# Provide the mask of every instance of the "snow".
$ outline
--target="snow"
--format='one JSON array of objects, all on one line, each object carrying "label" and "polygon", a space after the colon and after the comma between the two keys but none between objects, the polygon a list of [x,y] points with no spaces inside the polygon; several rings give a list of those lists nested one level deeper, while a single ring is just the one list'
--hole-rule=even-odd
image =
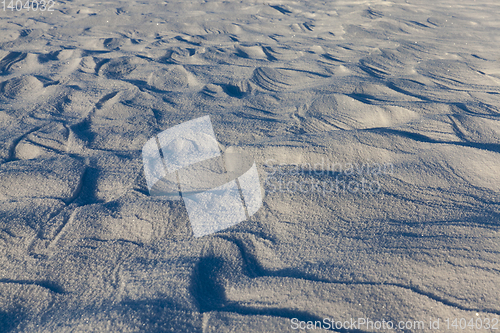
[{"label": "snow", "polygon": [[[57,0],[52,11],[0,10],[0,332],[293,332],[293,322],[369,318],[374,321],[424,321],[424,329],[408,328],[412,333],[446,331],[446,319],[498,319],[500,315],[500,65],[500,5],[494,0],[294,1],[123,1],[105,2]],[[171,156],[170,171],[179,172],[183,186],[191,186],[191,172],[199,172],[198,186],[229,188],[234,195],[215,197],[204,191],[202,204],[177,199],[177,177],[168,178],[157,158]],[[179,169],[213,157],[222,159],[230,177],[224,185],[205,165]],[[211,127],[189,128],[195,119],[208,119]],[[236,224],[222,220],[230,213],[243,221]],[[203,225],[202,235],[192,228],[193,218]],[[430,323],[440,319],[440,330],[432,329]],[[380,332],[376,328],[360,327],[361,332]],[[259,201],[256,178],[260,181],[262,205]],[[247,158],[228,158],[232,153],[251,156]],[[195,216],[189,213],[189,204],[196,205]]]}]

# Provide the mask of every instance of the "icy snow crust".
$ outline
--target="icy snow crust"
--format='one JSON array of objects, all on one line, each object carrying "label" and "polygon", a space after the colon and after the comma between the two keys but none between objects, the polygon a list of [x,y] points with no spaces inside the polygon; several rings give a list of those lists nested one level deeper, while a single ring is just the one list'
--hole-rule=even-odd
[{"label": "icy snow crust", "polygon": [[[429,320],[490,318],[500,317],[500,4],[494,0],[322,1],[227,2],[215,1],[121,1],[105,2],[56,0],[53,12],[0,11],[0,332],[292,332],[292,321],[349,320],[353,318],[392,321],[425,321],[425,329],[405,331],[431,332]],[[220,149],[252,155],[262,184],[264,205],[249,220],[207,236],[195,239],[183,201],[149,196],[141,154],[148,139],[169,128],[209,114]],[[361,326],[360,332],[382,331]]]}]

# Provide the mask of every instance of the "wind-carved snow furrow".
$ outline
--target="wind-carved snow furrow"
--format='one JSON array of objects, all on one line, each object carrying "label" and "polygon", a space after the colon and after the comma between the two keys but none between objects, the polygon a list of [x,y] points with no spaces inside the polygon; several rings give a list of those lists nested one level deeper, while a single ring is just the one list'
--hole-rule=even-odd
[{"label": "wind-carved snow furrow", "polygon": [[94,110],[89,112],[86,117],[77,123],[73,124],[69,127],[71,132],[74,133],[75,137],[80,140],[84,143],[88,145],[91,140],[93,136],[93,134],[90,129],[91,121],[91,116],[95,110],[94,108]]},{"label": "wind-carved snow furrow", "polygon": [[258,67],[254,70],[250,81],[261,89],[274,93],[282,93],[297,90],[302,90],[306,87],[310,87],[317,86],[321,83],[330,78],[330,75],[328,75],[311,71],[283,68]]},{"label": "wind-carved snow furrow", "polygon": [[16,149],[19,143],[29,135],[32,133],[37,131],[44,127],[44,125],[40,126],[37,126],[33,128],[14,140],[11,145],[8,156],[5,162],[4,163],[10,162],[16,160]]},{"label": "wind-carved snow furrow", "polygon": [[464,130],[461,128],[460,128],[458,120],[454,117],[450,115],[448,117],[450,120],[452,124],[452,127],[456,136],[465,142],[471,143],[470,142],[467,137]]},{"label": "wind-carved snow furrow", "polygon": [[55,245],[66,225],[70,224],[75,214],[79,207],[72,204],[65,207],[59,211],[42,226],[38,232],[37,237],[33,239],[28,248],[28,253],[32,256],[36,258],[44,257],[45,258],[49,257],[51,252],[49,249]]},{"label": "wind-carved snow furrow", "polygon": [[280,13],[284,15],[290,14],[293,13],[289,10],[285,8],[283,7],[285,6],[279,5],[271,5],[269,6],[276,10],[280,12]]},{"label": "wind-carved snow furrow", "polygon": [[0,198],[11,200],[9,199],[22,200],[32,198],[52,198],[61,200],[67,203],[72,200],[80,185],[82,176],[84,169],[84,165],[76,159],[66,156],[58,156],[53,157],[41,158],[26,160],[18,160],[3,164],[0,168]]},{"label": "wind-carved snow furrow", "polygon": [[40,230],[39,235],[40,239],[53,240],[61,231],[71,218],[77,207],[77,206],[70,205],[65,207],[46,223],[46,225]]},{"label": "wind-carved snow furrow", "polygon": [[381,79],[383,79],[390,74],[387,70],[383,69],[384,68],[377,67],[373,64],[365,61],[360,61],[360,65],[359,66],[360,68],[371,76]]},{"label": "wind-carved snow furrow", "polygon": [[[463,216],[463,221],[467,222],[467,225],[473,228],[484,228],[493,231],[497,231],[499,224],[499,220],[500,214],[491,208],[491,203],[485,202],[483,198],[471,195],[467,195],[468,198],[472,198],[470,202],[456,202],[449,198],[443,199],[442,200],[441,204],[454,205],[455,210],[462,209],[473,212],[474,214],[468,217]],[[379,194],[402,201],[409,204],[415,205],[415,204],[424,206],[428,205],[428,201],[424,199],[419,199],[415,197],[415,193],[420,192],[420,189],[412,184],[400,181],[400,185],[412,189],[413,195],[405,193],[404,194],[383,190]],[[418,226],[427,224],[437,225],[435,224],[450,225],[454,220],[432,220],[432,222],[421,222],[405,221],[405,225],[412,226]],[[454,192],[451,192],[452,197]],[[393,222],[389,220],[388,222]]]},{"label": "wind-carved snow furrow", "polygon": [[[324,317],[312,314],[310,312],[285,308],[274,307],[264,308],[259,308],[246,305],[241,305],[231,304],[217,311],[222,312],[229,312],[239,314],[245,316],[270,316],[292,320],[293,319],[305,322],[323,322]],[[353,332],[361,333],[370,332],[368,331],[358,329],[332,328],[323,327],[322,330],[344,333]]]},{"label": "wind-carved snow furrow", "polygon": [[500,144],[469,142],[471,141],[463,142],[445,141],[433,139],[425,135],[417,133],[407,131],[388,128],[370,128],[364,130],[369,131],[380,133],[396,135],[414,140],[420,142],[428,143],[447,144],[456,146],[469,147],[488,151],[498,153],[500,153]]},{"label": "wind-carved snow furrow", "polygon": [[[376,286],[385,287],[389,286],[404,289],[428,298],[438,303],[464,311],[470,311],[487,313],[500,315],[500,310],[489,308],[480,308],[468,307],[458,303],[424,290],[415,286],[408,285],[401,283],[369,281],[355,281],[328,279],[321,278],[314,275],[306,273],[298,269],[288,268],[270,271],[265,268],[260,264],[256,254],[254,254],[252,250],[248,250],[247,246],[242,240],[220,235],[219,237],[236,245],[241,254],[242,261],[241,273],[249,279],[247,283],[251,285],[253,280],[264,277],[281,278],[291,279],[297,281],[307,281],[324,284],[335,284],[349,286]],[[227,292],[221,292],[226,288],[220,283],[217,288],[220,294],[225,296],[219,300],[221,306],[224,304],[223,308],[227,309],[226,303],[230,304],[235,301],[228,300],[226,297]],[[205,276],[205,281],[211,281],[215,284],[218,279],[218,275],[213,275]],[[222,272],[214,267],[207,264],[205,268],[210,271],[215,272]],[[218,267],[222,268],[225,264],[219,261]],[[270,283],[271,289],[276,284]],[[245,301],[241,300],[242,303],[247,303],[251,300]],[[232,305],[237,309],[239,306]]]},{"label": "wind-carved snow furrow", "polygon": [[[11,151],[11,159],[28,160],[34,160],[39,158],[59,156],[71,152],[73,147],[70,146],[69,135],[69,129],[64,123],[58,122],[52,122],[31,130],[16,139],[17,143],[16,143],[10,147]],[[70,156],[79,160],[79,156],[70,153]]]},{"label": "wind-carved snow furrow", "polygon": [[500,315],[500,310],[492,309],[483,309],[477,308],[467,307],[455,302],[446,299],[438,296],[429,292],[424,291],[418,288],[396,283],[380,283],[376,285],[389,285],[409,290],[413,291],[413,292],[427,297],[431,299],[444,305],[456,308],[463,311],[480,312],[493,314]]},{"label": "wind-carved snow furrow", "polygon": [[[38,238],[42,240],[53,240],[59,234],[66,224],[72,217],[78,206],[75,202],[78,199],[82,192],[84,178],[87,171],[85,168],[80,177],[79,182],[72,196],[64,201],[67,206],[54,213],[47,221],[44,226],[40,230],[38,234]],[[69,212],[71,212],[70,216],[65,217]]]},{"label": "wind-carved snow furrow", "polygon": [[25,59],[27,55],[27,53],[19,52],[11,52],[1,60],[0,61],[0,70],[3,74],[7,73],[14,64]]},{"label": "wind-carved snow furrow", "polygon": [[[483,267],[475,265],[467,265],[467,267],[471,267],[476,269],[491,273],[496,273],[494,274],[500,275],[500,269],[496,269],[491,267]],[[500,251],[486,251],[484,252],[492,253],[496,255],[500,255]],[[451,262],[450,264],[452,264]],[[457,266],[456,264],[455,266]]]},{"label": "wind-carved snow furrow", "polygon": [[[284,275],[278,275],[278,277],[301,281],[312,282],[323,284],[351,286],[365,286],[388,287],[394,287],[404,289],[425,297],[429,299],[445,306],[468,312],[483,313],[487,314],[500,315],[500,311],[495,309],[467,307],[438,296],[429,292],[424,291],[418,288],[396,283],[384,283],[368,281],[359,282],[345,281],[322,281],[317,279],[305,278],[295,278]],[[315,321],[314,317],[319,318],[325,318],[317,315],[312,315],[305,311],[295,310],[284,308],[266,307],[264,304],[262,308],[257,308],[247,305],[252,303],[251,299],[245,300],[243,296],[242,300],[235,301],[230,299],[225,301],[229,304],[223,307],[223,311],[230,311],[246,315],[250,314],[259,315],[266,315],[283,317],[288,318],[297,318],[297,314],[307,315],[307,319],[301,319]],[[266,294],[265,288],[257,290],[259,293]],[[293,315],[291,316],[282,314],[288,312]],[[241,293],[248,293],[248,290],[242,290]],[[275,283],[283,283],[281,279]],[[324,288],[324,286],[318,285],[318,288]],[[235,305],[239,303],[246,305]],[[240,285],[243,289],[245,285]]]},{"label": "wind-carved snow furrow", "polygon": [[53,281],[49,281],[29,280],[24,280],[4,279],[0,279],[0,284],[2,283],[11,284],[30,285],[34,285],[47,289],[52,292],[58,294],[65,294],[65,291],[62,286],[61,286],[57,283]]},{"label": "wind-carved snow furrow", "polygon": [[243,305],[231,301],[226,298],[223,284],[218,277],[221,271],[227,271],[223,269],[227,264],[222,259],[214,257],[202,257],[195,269],[191,291],[197,301],[200,312],[203,313],[214,311],[223,312],[231,312],[243,315],[266,315],[291,319],[296,318],[303,321],[314,320],[312,321],[323,320],[318,316],[314,315],[306,311],[295,310],[283,308],[269,308],[261,309]]},{"label": "wind-carved snow furrow", "polygon": [[119,92],[120,91],[117,91],[110,93],[101,98],[96,104],[96,108],[99,109],[101,109],[105,104],[108,101],[115,97]]},{"label": "wind-carved snow furrow", "polygon": [[[95,70],[95,74],[98,75],[99,75],[99,72],[102,66],[103,66],[111,60],[109,59],[101,59],[103,60],[99,60],[96,64],[94,70]],[[95,60],[97,60],[96,58]]]},{"label": "wind-carved snow furrow", "polygon": [[88,167],[85,167],[80,177],[79,182],[72,196],[66,200],[65,199],[66,206],[51,218],[40,231],[39,236],[41,240],[49,240],[49,244],[57,239],[67,224],[70,224],[79,208],[87,204],[86,198],[82,198],[87,195],[83,192],[84,183],[88,173]]},{"label": "wind-carved snow furrow", "polygon": [[425,96],[408,91],[397,86],[392,82],[388,82],[390,83],[387,83],[387,87],[399,93],[412,97],[417,98],[424,101],[429,102],[434,102],[433,100]]},{"label": "wind-carved snow furrow", "polygon": [[87,237],[82,239],[83,240],[87,240],[96,242],[107,243],[123,243],[132,244],[138,247],[142,247],[145,246],[141,243],[134,241],[123,239],[102,239],[94,237]]},{"label": "wind-carved snow furrow", "polygon": [[46,247],[48,249],[54,247],[57,243],[58,241],[64,233],[63,230],[70,225],[71,225],[80,207],[76,207],[76,208],[72,210],[69,216],[70,217],[64,218],[63,216],[62,223],[56,224],[53,232],[50,236],[49,234],[50,240]]}]

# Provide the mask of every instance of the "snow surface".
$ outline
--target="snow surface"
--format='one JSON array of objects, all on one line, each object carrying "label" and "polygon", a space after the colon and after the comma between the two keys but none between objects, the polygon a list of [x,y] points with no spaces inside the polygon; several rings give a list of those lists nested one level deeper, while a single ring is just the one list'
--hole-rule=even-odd
[{"label": "snow surface", "polygon": [[[444,320],[500,318],[500,4],[497,0],[297,1],[121,1],[55,0],[54,12],[0,10],[0,332],[284,332],[293,331],[292,320],[369,318],[374,321],[425,321],[425,329],[405,329],[409,332],[445,332]],[[143,169],[142,148],[151,137],[169,128],[208,114],[221,149],[253,156],[264,191],[263,206],[249,220],[211,235],[195,239],[183,201],[150,196]],[[441,320],[440,331],[429,328],[429,321]],[[385,331],[361,327],[360,332]]]}]

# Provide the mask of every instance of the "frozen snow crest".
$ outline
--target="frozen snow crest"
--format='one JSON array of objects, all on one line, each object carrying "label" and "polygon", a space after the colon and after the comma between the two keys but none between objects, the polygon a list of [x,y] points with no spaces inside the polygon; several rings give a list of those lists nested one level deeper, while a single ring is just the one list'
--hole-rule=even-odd
[{"label": "frozen snow crest", "polygon": [[161,196],[169,200],[178,200],[182,198],[187,209],[194,236],[199,237],[217,232],[243,221],[255,214],[262,205],[262,195],[258,172],[255,162],[244,155],[233,153],[228,149],[222,154],[215,136],[209,115],[185,122],[163,131],[147,141],[143,148],[142,153],[145,176],[150,195],[155,196]]}]

